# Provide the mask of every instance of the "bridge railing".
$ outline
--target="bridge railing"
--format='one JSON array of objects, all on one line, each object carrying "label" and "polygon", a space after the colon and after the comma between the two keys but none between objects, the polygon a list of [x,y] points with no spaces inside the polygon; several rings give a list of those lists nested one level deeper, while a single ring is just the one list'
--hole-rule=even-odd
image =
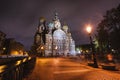
[{"label": "bridge railing", "polygon": [[9,63],[7,63],[0,65],[0,80],[23,80],[24,77],[30,73],[30,72],[34,67],[36,59],[35,57],[18,57],[20,58],[16,58],[19,60],[7,61]]}]

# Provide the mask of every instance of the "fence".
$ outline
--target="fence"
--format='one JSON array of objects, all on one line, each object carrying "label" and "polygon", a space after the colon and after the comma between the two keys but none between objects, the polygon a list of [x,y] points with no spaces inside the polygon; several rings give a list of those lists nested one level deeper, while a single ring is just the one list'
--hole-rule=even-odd
[{"label": "fence", "polygon": [[36,58],[34,57],[21,57],[23,58],[20,57],[18,58],[14,59],[16,60],[11,61],[7,61],[7,63],[0,65],[0,80],[23,80],[24,77],[29,74],[31,70],[33,70],[35,64]]}]

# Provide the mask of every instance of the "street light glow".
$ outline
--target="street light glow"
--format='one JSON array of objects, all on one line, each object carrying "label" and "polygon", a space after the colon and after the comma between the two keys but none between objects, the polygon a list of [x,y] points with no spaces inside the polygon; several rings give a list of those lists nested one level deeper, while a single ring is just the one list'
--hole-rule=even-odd
[{"label": "street light glow", "polygon": [[55,49],[56,50],[59,48],[56,46]]},{"label": "street light glow", "polygon": [[45,49],[43,48],[45,47],[41,46],[41,50]]},{"label": "street light glow", "polygon": [[91,33],[92,29],[91,25],[87,25],[86,31],[90,34]]},{"label": "street light glow", "polygon": [[90,38],[90,42],[92,50],[93,62],[93,66],[96,68],[98,68],[97,60],[96,59],[94,46],[93,41],[91,35],[92,28],[90,24],[89,23],[86,27],[86,31],[88,32]]}]

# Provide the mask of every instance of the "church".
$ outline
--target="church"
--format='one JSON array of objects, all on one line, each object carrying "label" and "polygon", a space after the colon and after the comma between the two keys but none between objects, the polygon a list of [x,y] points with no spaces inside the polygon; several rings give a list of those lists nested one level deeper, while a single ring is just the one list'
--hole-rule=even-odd
[{"label": "church", "polygon": [[65,56],[72,55],[74,56],[76,54],[75,49],[75,41],[74,41],[70,32],[70,31],[69,27],[65,24],[63,24],[63,27],[58,16],[58,13],[55,13],[53,20],[51,22],[47,23],[46,22],[45,18],[43,17],[40,18],[38,27],[35,34],[34,39],[34,45],[36,46],[36,50],[37,54],[41,54],[41,56]]}]

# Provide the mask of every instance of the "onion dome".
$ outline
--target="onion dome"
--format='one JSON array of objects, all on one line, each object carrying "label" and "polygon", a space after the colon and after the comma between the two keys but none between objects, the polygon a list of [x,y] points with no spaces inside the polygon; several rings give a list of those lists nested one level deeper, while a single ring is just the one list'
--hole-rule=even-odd
[{"label": "onion dome", "polygon": [[68,30],[68,26],[66,25],[64,25],[63,28],[63,30]]},{"label": "onion dome", "polygon": [[65,32],[60,29],[56,30],[55,30],[53,34],[53,37],[57,37],[58,39],[62,39],[66,37],[66,36]]},{"label": "onion dome", "polygon": [[68,31],[68,26],[65,24],[64,23],[63,29],[65,32],[66,34]]},{"label": "onion dome", "polygon": [[52,29],[54,28],[54,23],[52,22],[51,21],[48,25],[49,28]]},{"label": "onion dome", "polygon": [[40,17],[40,19],[39,19],[41,23],[42,23],[46,21],[45,17]]}]

